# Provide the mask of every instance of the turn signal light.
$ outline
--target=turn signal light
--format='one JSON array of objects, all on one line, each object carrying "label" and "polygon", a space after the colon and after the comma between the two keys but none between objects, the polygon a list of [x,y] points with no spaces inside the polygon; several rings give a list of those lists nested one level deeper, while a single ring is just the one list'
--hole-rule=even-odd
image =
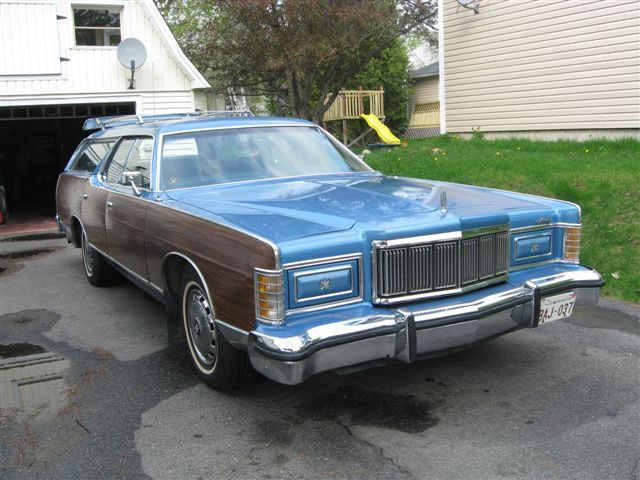
[{"label": "turn signal light", "polygon": [[255,291],[256,317],[258,320],[274,324],[281,324],[284,319],[284,279],[282,271],[271,271],[259,269],[255,269],[254,275]]},{"label": "turn signal light", "polygon": [[570,227],[565,227],[564,232],[564,241],[563,256],[564,260],[574,263],[579,263],[580,251],[581,226],[572,226]]}]

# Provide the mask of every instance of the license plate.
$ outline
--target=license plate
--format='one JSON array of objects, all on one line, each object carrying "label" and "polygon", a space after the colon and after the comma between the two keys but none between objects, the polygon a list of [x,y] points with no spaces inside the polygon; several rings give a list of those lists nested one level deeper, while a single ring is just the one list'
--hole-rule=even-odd
[{"label": "license plate", "polygon": [[572,291],[558,295],[542,298],[540,303],[539,324],[540,326],[544,323],[566,318],[568,318],[572,313],[576,297],[576,293]]}]

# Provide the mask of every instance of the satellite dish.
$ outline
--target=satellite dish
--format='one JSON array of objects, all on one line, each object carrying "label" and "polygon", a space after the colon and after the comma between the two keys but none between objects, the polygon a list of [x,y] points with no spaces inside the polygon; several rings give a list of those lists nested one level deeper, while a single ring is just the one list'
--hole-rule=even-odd
[{"label": "satellite dish", "polygon": [[120,64],[126,68],[131,69],[131,77],[128,89],[134,89],[134,72],[144,64],[147,56],[146,48],[142,42],[136,38],[130,37],[121,41],[117,49],[117,57]]},{"label": "satellite dish", "polygon": [[475,0],[457,0],[457,3],[464,8],[468,9],[473,10],[475,14],[479,13],[479,5],[474,4]]}]

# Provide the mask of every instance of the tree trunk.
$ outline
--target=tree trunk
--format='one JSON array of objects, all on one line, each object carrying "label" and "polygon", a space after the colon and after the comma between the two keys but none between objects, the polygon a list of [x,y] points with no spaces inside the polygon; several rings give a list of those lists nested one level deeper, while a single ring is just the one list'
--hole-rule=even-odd
[{"label": "tree trunk", "polygon": [[303,119],[311,119],[311,115],[309,111],[309,104],[310,92],[306,91],[306,90],[294,71],[289,71],[287,74],[287,83],[289,91],[288,103],[292,114],[295,117]]}]

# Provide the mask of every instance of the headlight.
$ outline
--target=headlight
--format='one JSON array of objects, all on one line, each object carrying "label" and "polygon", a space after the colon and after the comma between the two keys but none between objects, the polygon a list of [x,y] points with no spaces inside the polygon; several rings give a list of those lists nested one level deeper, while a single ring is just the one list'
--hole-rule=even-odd
[{"label": "headlight", "polygon": [[563,256],[563,260],[578,264],[580,255],[580,249],[581,225],[565,226],[564,229]]},{"label": "headlight", "polygon": [[255,269],[254,275],[256,314],[257,319],[268,323],[281,324],[284,319],[284,280],[282,271],[272,271],[259,269]]},{"label": "headlight", "polygon": [[287,269],[289,307],[293,310],[306,307],[334,305],[339,302],[355,301],[361,298],[360,277],[360,257],[354,258],[353,256],[340,261],[331,261],[321,260],[316,263],[312,262],[295,268]]},{"label": "headlight", "polygon": [[542,230],[512,234],[512,246],[511,250],[512,260],[512,265],[516,266],[529,263],[544,261],[554,256],[554,244],[553,237],[555,236],[552,228]]}]

